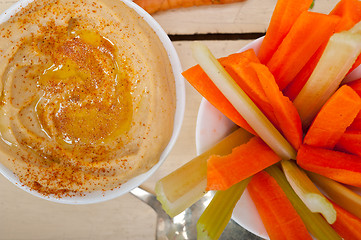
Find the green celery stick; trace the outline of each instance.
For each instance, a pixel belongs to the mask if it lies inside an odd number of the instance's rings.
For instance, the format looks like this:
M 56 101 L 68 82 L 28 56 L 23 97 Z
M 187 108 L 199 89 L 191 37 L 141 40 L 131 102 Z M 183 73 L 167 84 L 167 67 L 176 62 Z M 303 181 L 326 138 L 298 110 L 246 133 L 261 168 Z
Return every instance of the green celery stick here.
M 243 193 L 251 178 L 248 178 L 234 185 L 228 189 L 224 191 L 217 191 L 214 196 L 212 200 L 199 219 L 197 223 L 197 239 L 208 240 L 214 240 L 218 239 L 224 230 L 228 223 L 231 217 L 234 208 L 239 199 Z
M 281 163 L 283 171 L 289 183 L 297 194 L 309 209 L 313 212 L 317 212 L 322 214 L 328 222 L 328 223 L 333 224 L 336 220 L 336 211 L 333 206 L 331 202 L 322 194 L 314 184 L 308 177 L 306 173 L 301 169 L 300 169 L 294 161 L 287 160 L 283 160 Z
M 334 34 L 329 40 L 327 45 L 319 61 L 310 77 L 294 101 L 294 104 L 298 111 L 304 128 L 306 129 L 324 104 L 337 89 L 345 76 L 361 52 L 361 35 L 357 30 L 357 28 L 354 28 L 347 31 Z
M 233 148 L 247 142 L 253 135 L 241 128 L 239 128 L 210 149 L 192 160 L 168 175 L 158 181 L 156 184 L 155 190 L 157 198 L 162 204 L 162 206 L 169 216 L 174 217 L 199 200 L 206 192 L 207 170 L 207 160 L 212 154 L 223 155 L 230 154 Z
M 330 179 L 312 172 L 307 172 L 307 173 L 311 180 L 317 184 L 329 198 L 333 200 L 337 204 L 343 208 L 359 218 L 361 218 L 361 196 L 351 190 L 342 184 Z
M 341 239 L 341 238 L 319 213 L 312 213 L 309 209 L 298 196 L 287 181 L 286 177 L 279 167 L 275 165 L 267 168 L 266 170 L 277 182 L 283 190 L 287 196 L 293 206 L 303 221 L 305 225 L 308 230 L 316 239 L 321 240 L 326 240 Z

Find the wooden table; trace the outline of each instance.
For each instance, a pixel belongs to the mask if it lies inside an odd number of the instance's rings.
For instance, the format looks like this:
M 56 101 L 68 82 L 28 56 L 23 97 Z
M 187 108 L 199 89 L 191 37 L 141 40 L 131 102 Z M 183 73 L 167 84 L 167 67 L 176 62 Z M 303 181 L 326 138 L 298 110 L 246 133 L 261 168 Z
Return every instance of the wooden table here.
M 18 188 L 3 177 L 0 177 L 0 240 L 18 240 L 23 239 L 32 240 L 55 239 L 70 240 L 115 239 L 150 240 L 155 238 L 155 224 L 156 216 L 152 209 L 131 195 L 127 194 L 116 199 L 97 204 L 76 206 L 59 204 L 40 199 L 29 194 Z M 189 45 L 194 38 L 203 41 L 217 57 L 225 56 L 236 51 L 256 37 L 263 35 L 267 28 L 276 0 L 245 0 L 242 2 L 225 5 L 207 6 L 173 10 L 153 14 L 155 18 L 170 36 L 179 55 L 184 70 L 196 63 L 192 58 Z M 156 181 L 196 156 L 195 143 L 195 129 L 197 113 L 201 96 L 186 82 L 186 109 L 181 132 L 174 148 L 165 162 L 160 168 L 145 184 L 147 188 L 153 188 Z M 338 1 L 335 0 L 316 0 L 314 11 L 328 13 Z M 16 1 L 13 0 L 0 0 L 0 13 Z

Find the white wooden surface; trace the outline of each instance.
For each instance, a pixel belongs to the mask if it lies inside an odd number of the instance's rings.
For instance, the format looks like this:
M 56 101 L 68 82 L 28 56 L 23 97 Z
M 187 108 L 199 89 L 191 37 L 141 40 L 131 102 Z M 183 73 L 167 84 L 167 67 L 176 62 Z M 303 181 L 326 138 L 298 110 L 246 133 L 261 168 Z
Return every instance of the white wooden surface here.
M 116 239 L 149 240 L 154 239 L 156 216 L 152 209 L 129 194 L 107 202 L 96 204 L 79 206 L 58 204 L 39 199 L 19 189 L 0 175 L 0 240 L 33 240 L 54 239 L 69 240 Z M 244 33 L 265 32 L 275 4 L 276 0 L 246 0 L 238 3 L 220 6 L 197 7 L 167 11 L 154 14 L 155 17 L 168 34 L 222 33 Z M 178 140 L 169 157 L 161 167 L 145 184 L 148 188 L 153 188 L 156 181 L 196 156 L 195 145 L 195 129 L 196 117 L 201 96 L 186 82 L 186 109 L 183 126 Z M 204 41 L 217 57 L 225 56 L 236 51 L 246 44 L 250 40 L 241 40 L 225 41 Z M 179 55 L 183 68 L 185 69 L 196 64 L 190 55 L 189 41 L 176 41 L 174 45 Z M 316 0 L 315 11 L 328 13 L 337 1 L 333 0 Z M 0 3 L 0 12 L 9 7 L 14 1 L 2 1 Z

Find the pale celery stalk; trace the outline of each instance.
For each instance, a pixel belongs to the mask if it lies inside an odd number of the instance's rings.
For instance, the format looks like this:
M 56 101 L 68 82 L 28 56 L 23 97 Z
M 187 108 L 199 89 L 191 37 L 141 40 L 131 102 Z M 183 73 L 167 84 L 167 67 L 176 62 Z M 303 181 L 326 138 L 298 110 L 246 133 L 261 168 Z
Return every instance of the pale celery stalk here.
M 197 239 L 208 240 L 214 240 L 218 239 L 224 230 L 228 223 L 232 215 L 233 209 L 243 193 L 251 178 L 248 178 L 234 185 L 228 189 L 224 191 L 217 191 L 214 196 L 212 200 L 203 213 L 199 219 L 197 223 Z
M 187 163 L 173 172 L 158 181 L 156 184 L 155 190 L 157 198 L 162 204 L 162 206 L 169 216 L 174 217 L 189 207 L 202 197 L 206 192 L 207 170 L 207 160 L 212 154 L 223 155 L 231 153 L 232 149 L 233 148 L 247 142 L 253 135 L 241 128 L 239 128 L 210 149 Z
M 295 159 L 296 155 L 296 151 L 292 147 L 267 118 L 258 108 L 242 89 L 236 83 L 205 45 L 199 42 L 194 42 L 191 47 L 194 58 L 216 86 L 247 122 L 270 148 L 283 159 Z
M 309 209 L 298 196 L 294 191 L 288 182 L 283 172 L 275 165 L 274 165 L 266 169 L 266 170 L 277 182 L 283 190 L 298 214 L 303 221 L 307 229 L 316 239 L 321 240 L 325 240 L 342 239 L 319 213 L 312 213 Z
M 325 194 L 337 204 L 343 208 L 359 218 L 361 218 L 361 196 L 357 194 L 348 188 L 341 184 L 335 181 L 320 175 L 311 172 L 307 172 L 312 181 L 314 181 L 322 190 Z
M 298 111 L 304 128 L 308 127 L 312 120 L 316 115 L 324 104 L 336 90 L 347 73 L 352 66 L 361 51 L 361 35 L 354 29 L 351 30 L 335 34 L 330 38 L 326 47 L 318 63 L 310 77 L 294 101 L 294 104 Z
M 328 222 L 328 223 L 333 224 L 336 220 L 336 211 L 331 203 L 318 189 L 308 177 L 306 173 L 296 165 L 294 161 L 284 160 L 280 163 L 282 164 L 282 168 L 287 179 L 292 188 L 305 204 L 312 212 L 317 212 L 322 214 Z

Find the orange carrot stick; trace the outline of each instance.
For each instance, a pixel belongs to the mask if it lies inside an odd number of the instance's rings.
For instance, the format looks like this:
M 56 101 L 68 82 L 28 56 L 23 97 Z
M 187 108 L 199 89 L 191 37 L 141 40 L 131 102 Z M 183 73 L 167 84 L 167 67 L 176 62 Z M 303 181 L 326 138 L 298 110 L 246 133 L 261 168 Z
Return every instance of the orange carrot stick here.
M 303 12 L 296 21 L 272 57 L 266 64 L 275 77 L 276 81 L 282 91 L 290 83 L 323 43 L 327 42 L 328 40 L 334 32 L 334 30 L 340 19 L 338 16 L 331 16 L 319 13 L 311 12 Z
M 268 28 L 264 39 L 261 46 L 258 54 L 259 58 L 262 63 L 267 63 L 283 40 L 300 14 L 305 11 L 311 6 L 313 0 L 278 0 L 276 5 Z
M 305 145 L 301 145 L 297 155 L 297 161 L 298 165 L 305 169 L 319 174 L 332 179 L 336 181 L 358 187 L 361 187 L 361 157 L 355 155 L 337 151 L 316 147 Z
M 361 156 L 361 130 L 348 130 L 344 133 L 343 133 L 341 137 L 337 143 L 335 147 L 337 150 L 345 152 L 354 154 L 360 156 Z
M 330 13 L 330 15 L 334 15 L 342 17 L 340 22 L 336 28 L 336 32 L 338 32 L 348 30 L 361 20 L 361 2 L 358 0 L 341 0 Z M 355 62 L 349 71 L 350 72 L 351 72 L 357 67 L 361 64 L 361 55 L 360 55 Z
M 340 20 L 335 28 L 335 32 L 339 32 L 350 29 L 352 27 L 361 20 L 361 2 L 358 0 L 341 0 L 335 7 L 331 12 L 330 15 L 340 16 Z M 284 91 L 285 95 L 289 97 L 292 100 L 294 100 L 305 84 L 311 75 L 319 60 L 327 44 L 327 42 L 321 45 L 321 46 L 287 87 Z M 359 61 L 361 62 L 360 56 L 349 72 L 359 65 Z
M 355 131 L 360 130 L 361 132 L 361 112 L 359 112 L 356 117 L 352 123 L 347 129 L 348 130 L 355 130 L 353 131 L 357 130 Z
M 361 239 L 361 219 L 358 218 L 331 201 L 337 213 L 337 217 L 336 221 L 332 226 L 335 230 L 342 238 L 346 240 L 350 240 Z
M 358 0 L 342 0 L 338 2 L 338 3 L 330 13 L 330 15 L 334 15 L 342 17 L 341 18 L 341 20 L 339 24 L 336 29 L 337 32 L 348 30 L 361 20 L 361 2 Z
M 150 14 L 152 14 L 159 11 L 163 11 L 171 9 L 180 8 L 184 8 L 189 7 L 206 5 L 221 4 L 225 4 L 243 1 L 244 0 L 219 0 L 215 1 L 211 0 L 180 0 L 182 1 L 174 0 L 135 0 L 133 1 L 145 10 Z
M 207 190 L 225 190 L 234 184 L 239 182 L 272 165 L 282 159 L 277 155 L 258 137 L 253 137 L 250 141 L 233 149 L 231 154 L 223 156 L 212 155 L 207 162 Z
M 264 225 L 271 240 L 292 239 L 297 239 L 301 240 L 308 239 L 312 239 L 309 234 L 302 220 L 295 210 L 285 194 L 274 178 L 273 178 L 266 172 L 262 171 L 253 176 L 250 183 L 248 185 L 248 191 L 256 207 Z
M 192 67 L 182 73 L 183 75 L 190 84 L 204 97 L 214 106 L 226 116 L 236 124 L 241 127 L 254 134 L 255 134 L 254 130 L 250 126 L 218 89 L 207 75 L 198 64 L 197 66 Z M 233 54 L 227 57 L 219 59 L 221 64 L 225 63 L 234 62 L 240 65 L 248 64 L 250 62 L 257 62 L 259 61 L 256 55 L 253 50 L 248 50 L 241 53 Z
M 255 71 L 250 65 L 251 62 L 242 64 L 242 65 L 235 62 L 227 61 L 224 65 L 226 70 L 232 77 L 235 81 L 257 106 L 265 115 L 277 129 L 279 124 L 274 112 L 273 107 L 270 102 L 261 84 Z
M 289 97 L 292 102 L 297 96 L 311 75 L 315 68 L 319 60 L 320 59 L 327 44 L 327 42 L 326 42 L 321 45 L 310 59 L 305 65 L 299 72 L 296 76 L 286 87 L 283 91 L 285 95 L 285 96 Z
M 295 149 L 297 150 L 301 144 L 303 135 L 301 121 L 297 111 L 292 102 L 286 97 L 283 94 L 280 90 L 272 74 L 266 66 L 262 64 L 251 63 L 252 68 L 254 69 L 257 75 L 261 85 L 275 114 L 278 125 L 282 133 Z
M 304 139 L 304 144 L 308 145 L 333 149 L 337 142 L 338 142 L 342 135 L 351 124 L 361 109 L 361 99 L 357 93 L 350 87 L 346 85 L 344 85 L 337 90 L 325 104 L 319 112 L 315 118 L 306 135 Z

